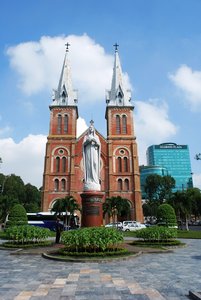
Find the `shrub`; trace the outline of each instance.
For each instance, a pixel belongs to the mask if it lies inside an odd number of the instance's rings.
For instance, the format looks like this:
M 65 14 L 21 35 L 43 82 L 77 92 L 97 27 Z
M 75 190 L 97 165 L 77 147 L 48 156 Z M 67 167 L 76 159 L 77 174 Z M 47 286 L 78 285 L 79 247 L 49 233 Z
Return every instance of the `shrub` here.
M 118 248 L 119 242 L 120 244 L 123 240 L 123 234 L 119 231 L 113 228 L 96 227 L 92 227 L 90 228 L 86 228 L 78 230 L 75 230 L 63 232 L 61 239 L 62 242 L 65 246 L 68 251 L 73 252 L 102 252 L 111 250 L 113 251 Z
M 148 228 L 142 229 L 136 232 L 136 237 L 145 240 L 143 241 L 156 242 L 167 241 L 173 239 L 177 237 L 177 230 L 173 228 L 163 227 L 154 226 Z
M 7 223 L 6 222 L 6 226 L 13 226 L 20 225 L 24 225 L 28 224 L 28 220 L 25 208 L 20 204 L 17 204 L 13 206 L 9 214 L 9 219 Z
M 157 210 L 157 222 L 164 223 L 164 225 L 169 226 L 176 226 L 177 224 L 176 217 L 174 209 L 171 205 L 167 204 L 163 204 L 159 206 Z
M 33 243 L 38 243 L 46 240 L 50 235 L 50 230 L 46 228 L 42 228 L 34 226 L 28 225 L 22 225 L 20 226 L 13 226 L 6 229 L 6 234 L 8 238 L 13 240 L 15 243 L 20 244 L 29 243 L 29 242 Z

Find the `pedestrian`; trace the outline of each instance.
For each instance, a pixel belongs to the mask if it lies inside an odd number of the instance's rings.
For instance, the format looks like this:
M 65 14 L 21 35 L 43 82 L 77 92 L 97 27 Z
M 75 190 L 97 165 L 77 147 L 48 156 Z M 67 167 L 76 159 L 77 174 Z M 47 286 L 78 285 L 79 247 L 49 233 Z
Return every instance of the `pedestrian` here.
M 60 220 L 61 219 L 57 218 L 56 223 L 56 238 L 55 242 L 57 245 L 60 241 L 61 231 L 61 227 Z

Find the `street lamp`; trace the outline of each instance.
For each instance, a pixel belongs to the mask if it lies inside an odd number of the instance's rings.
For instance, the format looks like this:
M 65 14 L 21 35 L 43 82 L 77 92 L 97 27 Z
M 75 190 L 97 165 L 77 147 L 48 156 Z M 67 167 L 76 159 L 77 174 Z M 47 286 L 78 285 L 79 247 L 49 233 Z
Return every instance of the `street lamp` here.
M 201 153 L 199 153 L 195 155 L 195 159 L 197 160 L 201 160 Z

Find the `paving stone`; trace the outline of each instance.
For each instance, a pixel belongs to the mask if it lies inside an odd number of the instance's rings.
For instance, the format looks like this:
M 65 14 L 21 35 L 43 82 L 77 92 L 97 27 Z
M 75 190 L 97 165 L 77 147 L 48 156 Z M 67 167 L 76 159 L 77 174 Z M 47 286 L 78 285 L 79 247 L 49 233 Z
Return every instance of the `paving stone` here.
M 0 300 L 59 300 L 134 300 L 183 300 L 188 299 L 189 290 L 200 290 L 201 282 L 200 252 L 201 244 L 201 240 L 186 240 L 187 247 L 175 249 L 172 253 L 148 254 L 143 255 L 124 261 L 115 261 L 104 263 L 66 263 L 47 260 L 38 255 L 9 255 L 9 251 L 0 251 Z

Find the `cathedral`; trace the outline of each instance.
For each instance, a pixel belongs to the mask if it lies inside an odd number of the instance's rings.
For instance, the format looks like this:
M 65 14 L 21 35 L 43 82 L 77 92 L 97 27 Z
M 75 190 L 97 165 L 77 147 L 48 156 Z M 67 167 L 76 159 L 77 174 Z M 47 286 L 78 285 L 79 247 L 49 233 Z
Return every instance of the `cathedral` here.
M 125 87 L 122 77 L 122 72 L 117 45 L 115 45 L 114 64 L 111 87 L 107 94 L 106 99 L 105 117 L 107 126 L 107 136 L 105 137 L 95 129 L 95 133 L 98 137 L 100 142 L 100 190 L 103 194 L 102 203 L 107 198 L 119 196 L 129 199 L 130 207 L 130 219 L 143 222 L 143 218 L 141 198 L 139 164 L 138 160 L 137 145 L 134 127 L 134 107 L 131 101 L 131 93 Z M 76 138 L 76 130 L 78 115 L 78 102 L 77 95 L 72 85 L 68 45 L 66 51 L 57 90 L 54 90 L 50 107 L 50 123 L 49 134 L 47 139 L 43 179 L 42 211 L 50 211 L 54 203 L 59 198 L 72 195 L 81 206 L 82 200 L 81 196 L 83 192 L 84 182 L 83 142 L 86 135 L 86 131 L 80 136 Z M 95 122 L 91 121 L 92 127 Z

